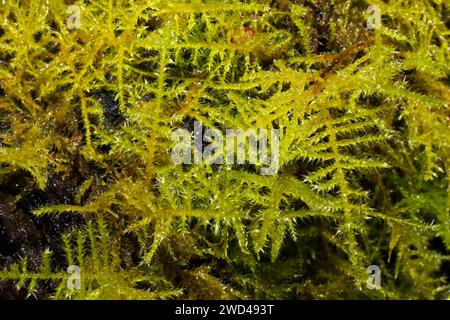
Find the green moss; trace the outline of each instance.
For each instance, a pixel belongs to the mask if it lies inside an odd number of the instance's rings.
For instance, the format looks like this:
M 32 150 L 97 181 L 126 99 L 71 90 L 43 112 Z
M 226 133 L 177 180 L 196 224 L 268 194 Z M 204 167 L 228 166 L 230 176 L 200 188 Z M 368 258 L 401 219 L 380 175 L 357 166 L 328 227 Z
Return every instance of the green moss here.
M 47 289 L 42 297 L 69 298 L 317 298 L 449 298 L 450 292 L 444 268 L 450 248 L 450 161 L 449 103 L 450 99 L 449 2 L 437 0 L 383 1 L 295 1 L 179 0 L 161 1 L 119 0 L 79 1 L 0 1 L 0 184 L 2 191 L 19 171 L 31 185 L 15 195 L 17 204 L 29 195 L 30 190 L 47 190 L 54 174 L 69 182 L 76 175 L 76 192 L 68 201 L 32 207 L 37 220 L 49 215 L 81 215 L 85 222 L 60 238 L 58 258 L 52 264 L 49 251 L 45 251 L 41 269 L 33 269 L 24 262 L 3 268 L 0 279 L 15 279 L 32 294 L 44 279 L 56 283 L 57 290 Z M 258 165 L 175 165 L 169 154 L 174 145 L 170 134 L 176 129 L 190 126 L 197 120 L 210 129 L 247 128 L 280 129 L 280 169 L 275 176 L 260 176 Z M 82 263 L 82 290 L 68 292 L 66 266 Z M 376 263 L 382 270 L 382 290 L 368 290 L 366 268 Z M 366 27 L 368 5 L 378 5 L 383 20 L 380 28 L 370 31 Z M 74 4 L 80 7 L 80 29 L 67 29 L 67 6 Z M 137 252 L 134 259 L 127 259 L 127 252 Z

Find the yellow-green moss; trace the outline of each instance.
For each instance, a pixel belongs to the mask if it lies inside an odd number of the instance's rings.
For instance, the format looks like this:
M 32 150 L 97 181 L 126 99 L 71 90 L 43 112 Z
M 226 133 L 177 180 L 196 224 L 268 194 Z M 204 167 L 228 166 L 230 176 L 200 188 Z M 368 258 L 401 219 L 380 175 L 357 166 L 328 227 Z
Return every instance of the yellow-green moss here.
M 40 0 L 0 0 L 0 183 L 5 184 L 15 171 L 28 172 L 37 189 L 45 190 L 49 175 L 79 176 L 79 191 L 73 202 L 33 208 L 36 216 L 52 214 L 82 214 L 87 223 L 60 240 L 71 265 L 71 243 L 78 246 L 78 259 L 85 255 L 89 261 L 84 290 L 75 293 L 64 286 L 67 273 L 51 271 L 49 257 L 40 271 L 12 266 L 0 271 L 0 279 L 16 279 L 33 294 L 37 279 L 52 279 L 59 283 L 57 292 L 47 292 L 48 297 L 107 298 L 339 298 L 444 298 L 449 296 L 448 280 L 439 269 L 450 248 L 449 196 L 450 168 L 450 103 L 449 2 L 438 0 L 362 1 L 114 0 L 82 1 Z M 276 176 L 260 176 L 255 165 L 176 166 L 170 159 L 171 131 L 190 126 L 196 120 L 211 128 L 279 128 L 282 133 L 280 144 L 280 170 Z M 140 254 L 138 263 L 121 264 L 124 254 L 120 245 L 101 246 L 101 240 L 119 244 L 125 236 L 133 238 Z M 366 284 L 368 265 L 379 264 L 382 271 L 382 290 L 368 290 Z M 382 15 L 381 29 L 366 29 L 368 5 L 378 6 Z M 67 6 L 79 5 L 81 27 L 70 31 L 67 27 Z M 112 260 L 96 262 L 95 253 Z M 432 243 L 443 242 L 444 249 L 436 250 Z M 94 223 L 105 229 L 95 236 Z M 103 281 L 105 272 L 112 283 Z

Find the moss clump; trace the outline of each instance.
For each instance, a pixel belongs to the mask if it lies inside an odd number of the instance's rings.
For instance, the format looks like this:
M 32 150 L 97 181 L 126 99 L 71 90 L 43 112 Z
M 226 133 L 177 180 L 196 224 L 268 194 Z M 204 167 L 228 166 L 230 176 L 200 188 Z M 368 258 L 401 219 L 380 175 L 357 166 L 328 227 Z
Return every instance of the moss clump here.
M 84 1 L 4 0 L 0 2 L 0 195 L 2 221 L 10 221 L 15 212 L 28 218 L 40 232 L 42 258 L 2 249 L 0 279 L 16 282 L 27 294 L 42 298 L 276 298 L 449 298 L 448 254 L 450 247 L 450 159 L 449 103 L 450 99 L 449 2 L 439 0 L 361 1 L 115 0 Z M 260 165 L 176 165 L 170 158 L 173 130 L 192 127 L 196 120 L 211 129 L 276 129 L 280 130 L 279 171 L 273 176 L 260 176 Z M 382 268 L 381 290 L 367 289 L 367 267 L 375 264 Z M 81 266 L 81 289 L 67 288 L 68 265 Z M 379 28 L 367 29 L 368 6 L 378 6 L 381 17 Z M 10 223 L 1 227 L 12 232 Z

